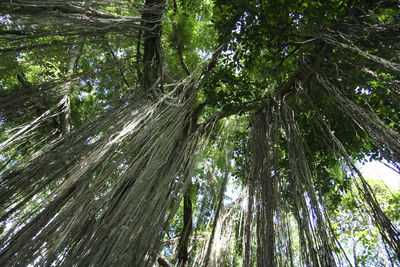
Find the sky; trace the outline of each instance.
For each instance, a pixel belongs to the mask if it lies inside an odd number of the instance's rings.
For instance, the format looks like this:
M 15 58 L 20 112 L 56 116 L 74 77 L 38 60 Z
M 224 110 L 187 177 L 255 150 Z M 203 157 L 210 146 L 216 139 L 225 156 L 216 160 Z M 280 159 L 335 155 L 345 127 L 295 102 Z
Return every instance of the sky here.
M 392 170 L 383 164 L 378 161 L 373 161 L 359 166 L 363 175 L 364 176 L 368 178 L 377 179 L 382 180 L 387 186 L 392 188 L 395 189 L 400 189 L 400 174 Z
M 357 166 L 360 168 L 361 172 L 365 178 L 375 179 L 378 180 L 382 180 L 389 188 L 393 189 L 400 190 L 400 174 L 394 171 L 382 163 L 378 161 L 374 161 L 370 162 L 366 162 L 363 166 L 361 163 Z M 227 187 L 225 195 L 229 198 L 224 200 L 224 206 L 232 203 L 240 196 L 238 189 L 234 185 L 233 181 L 229 181 Z

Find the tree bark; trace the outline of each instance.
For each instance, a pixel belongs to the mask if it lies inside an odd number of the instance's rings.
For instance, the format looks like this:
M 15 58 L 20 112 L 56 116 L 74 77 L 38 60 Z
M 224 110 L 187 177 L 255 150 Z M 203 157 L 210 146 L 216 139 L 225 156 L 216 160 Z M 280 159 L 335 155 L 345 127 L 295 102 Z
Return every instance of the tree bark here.
M 61 108 L 61 112 L 59 116 L 60 122 L 60 131 L 62 136 L 68 134 L 71 130 L 71 126 L 70 103 L 70 98 L 69 93 L 71 92 L 73 84 L 70 80 L 63 87 L 65 93 L 64 98 L 64 103 Z M 77 62 L 81 54 L 85 39 L 85 36 L 80 36 L 75 47 L 73 47 L 70 53 L 70 58 L 67 67 L 66 76 L 68 80 L 73 73 Z
M 145 30 L 143 36 L 144 42 L 143 65 L 143 80 L 144 86 L 147 91 L 151 89 L 153 84 L 157 79 L 159 75 L 157 74 L 158 68 L 162 64 L 152 64 L 155 63 L 160 63 L 160 47 L 161 25 L 161 21 L 165 0 L 146 0 L 145 5 L 145 10 L 142 15 L 142 21 L 145 27 L 151 30 Z
M 250 253 L 251 251 L 251 228 L 253 211 L 254 191 L 254 181 L 250 181 L 248 187 L 248 201 L 247 214 L 245 222 L 244 233 L 243 252 L 244 250 L 243 265 L 245 267 L 250 267 L 251 265 Z
M 184 196 L 184 214 L 183 221 L 184 219 L 183 227 L 178 247 L 179 248 L 178 255 L 178 266 L 181 267 L 187 266 L 189 254 L 188 255 L 189 238 L 192 231 L 192 214 L 193 212 L 192 207 L 192 203 L 190 195 L 188 191 L 187 191 Z M 189 189 L 191 185 L 191 182 L 188 186 Z

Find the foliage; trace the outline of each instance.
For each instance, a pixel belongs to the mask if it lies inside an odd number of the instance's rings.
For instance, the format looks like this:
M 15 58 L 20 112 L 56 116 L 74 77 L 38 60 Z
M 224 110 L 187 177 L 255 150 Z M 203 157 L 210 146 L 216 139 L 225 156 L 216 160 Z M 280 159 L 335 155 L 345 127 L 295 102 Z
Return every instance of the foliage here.
M 331 222 L 339 241 L 347 252 L 351 261 L 354 266 L 385 266 L 390 263 L 393 264 L 393 259 L 384 252 L 387 248 L 380 236 L 378 229 L 371 224 L 367 208 L 360 203 L 360 199 L 355 198 L 353 194 L 357 194 L 357 190 L 353 187 L 351 191 L 344 195 L 338 207 L 330 211 Z M 398 211 L 400 207 L 399 196 L 399 190 L 390 190 L 380 181 L 370 181 L 373 190 L 381 206 L 392 221 L 399 227 L 400 220 Z
M 103 265 L 144 266 L 152 264 L 186 266 L 315 266 L 396 264 L 400 261 L 399 220 L 399 191 L 389 195 L 380 183 L 368 184 L 354 165 L 358 160 L 386 160 L 400 173 L 400 42 L 399 38 L 400 20 L 397 1 L 241 0 L 234 1 L 218 0 L 74 1 L 10 0 L 0 2 L 0 183 L 0 265 Z

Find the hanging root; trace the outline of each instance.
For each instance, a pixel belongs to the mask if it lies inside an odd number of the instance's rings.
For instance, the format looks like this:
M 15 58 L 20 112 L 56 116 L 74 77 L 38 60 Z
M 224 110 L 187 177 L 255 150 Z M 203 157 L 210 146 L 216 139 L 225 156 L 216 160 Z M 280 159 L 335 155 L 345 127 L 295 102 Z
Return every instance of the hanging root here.
M 276 126 L 278 117 L 275 115 L 279 112 L 276 105 L 264 107 L 263 111 L 256 115 L 253 123 L 252 142 L 252 161 L 250 181 L 255 192 L 255 196 L 256 204 L 255 209 L 257 224 L 257 262 L 271 266 L 275 266 L 275 249 L 274 214 L 276 210 L 276 202 L 275 185 L 277 181 L 277 177 L 274 172 L 279 171 L 272 160 L 271 156 L 276 139 L 276 133 L 277 129 L 272 126 L 275 122 Z M 249 261 L 245 264 L 249 265 Z
M 321 204 L 318 200 L 312 181 L 312 176 L 306 156 L 302 138 L 293 112 L 284 101 L 271 97 L 269 102 L 265 106 L 262 111 L 256 114 L 253 120 L 251 146 L 252 161 L 250 187 L 254 193 L 255 205 L 253 212 L 252 207 L 252 200 L 250 200 L 248 211 L 251 217 L 256 215 L 257 257 L 257 263 L 260 267 L 265 264 L 273 266 L 299 265 L 298 259 L 302 259 L 304 265 L 327 266 L 336 266 L 336 260 L 332 248 L 336 247 L 328 232 L 328 228 Z M 249 224 L 246 231 L 244 266 L 250 266 L 252 261 L 248 255 L 252 245 L 250 239 Z M 294 245 L 294 237 L 298 234 L 301 251 L 300 255 L 296 256 L 293 249 Z M 282 148 L 285 144 L 286 148 L 285 153 L 289 166 L 289 170 L 285 170 L 282 166 Z M 289 227 L 288 220 L 296 219 L 298 230 Z M 290 196 L 283 196 L 283 192 L 290 192 Z M 290 203 L 281 200 L 289 197 Z
M 357 125 L 373 139 L 378 147 L 380 147 L 381 153 L 385 156 L 388 161 L 400 162 L 400 134 L 388 127 L 377 115 L 370 111 L 360 107 L 347 98 L 340 90 L 328 81 L 328 80 L 317 74 L 317 79 L 321 84 L 329 93 L 336 102 L 339 108 L 345 112 L 353 121 Z
M 400 260 L 400 233 L 392 223 L 379 205 L 376 199 L 373 191 L 361 173 L 354 164 L 343 145 L 337 138 L 331 130 L 330 127 L 326 121 L 321 119 L 321 128 L 327 135 L 330 145 L 334 152 L 342 155 L 346 163 L 350 168 L 353 175 L 356 174 L 355 184 L 361 196 L 367 204 L 370 211 L 370 215 L 376 227 L 378 228 L 383 240 L 392 248 L 397 258 Z M 394 135 L 398 133 L 391 131 L 385 132 L 385 126 L 374 113 L 370 118 L 365 113 L 361 113 L 361 118 L 363 119 L 356 120 L 357 116 L 354 114 L 348 114 L 358 123 L 366 123 L 359 126 L 365 129 L 373 129 L 378 125 L 383 125 L 382 128 L 384 130 L 380 139 L 376 138 L 376 142 L 381 141 L 390 144 Z M 337 102 L 345 111 L 350 112 L 343 106 L 343 102 L 347 103 L 350 106 L 348 107 L 358 111 L 362 109 L 348 100 L 344 99 L 340 92 L 336 91 Z M 330 90 L 334 87 L 328 87 L 326 80 L 321 80 L 322 78 L 318 75 L 318 79 L 325 82 L 325 88 Z M 311 101 L 310 106 L 318 113 Z M 374 135 L 376 132 L 368 133 Z
M 70 265 L 77 263 L 88 265 L 110 266 L 115 264 L 144 266 L 145 262 L 154 260 L 152 252 L 157 250 L 160 239 L 160 230 L 165 226 L 168 212 L 172 217 L 179 202 L 179 191 L 191 175 L 197 156 L 201 154 L 201 144 L 213 127 L 215 120 L 191 132 L 192 118 L 191 114 L 192 98 L 174 105 L 166 105 L 163 100 L 154 103 L 141 101 L 128 106 L 122 105 L 44 148 L 26 161 L 23 165 L 5 173 L 2 178 L 0 203 L 4 209 L 1 214 L 3 222 L 16 221 L 19 222 L 3 234 L 0 261 L 3 265 L 25 265 L 33 262 L 48 265 L 53 263 Z M 112 257 L 117 251 L 122 257 Z
M 312 182 L 312 176 L 304 148 L 303 141 L 301 137 L 299 128 L 295 120 L 294 112 L 290 110 L 288 106 L 284 103 L 283 107 L 284 121 L 284 127 L 287 137 L 287 148 L 291 174 L 290 178 L 296 190 L 298 202 L 297 207 L 302 213 L 297 216 L 299 223 L 299 229 L 300 233 L 304 231 L 303 235 L 303 245 L 307 245 L 307 249 L 311 249 L 311 251 L 307 251 L 305 259 L 311 260 L 308 264 L 313 264 L 323 266 L 336 266 L 336 261 L 332 250 L 334 243 L 328 235 L 328 228 L 322 210 L 322 206 L 319 202 L 314 188 Z

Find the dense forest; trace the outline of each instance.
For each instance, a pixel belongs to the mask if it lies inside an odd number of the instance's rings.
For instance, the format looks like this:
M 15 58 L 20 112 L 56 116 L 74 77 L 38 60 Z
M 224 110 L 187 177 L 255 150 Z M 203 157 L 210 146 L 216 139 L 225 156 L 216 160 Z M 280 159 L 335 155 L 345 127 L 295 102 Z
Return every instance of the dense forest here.
M 400 188 L 389 188 L 383 184 L 363 176 L 359 169 L 361 162 L 380 161 L 400 174 L 400 2 L 396 0 L 141 0 L 52 0 L 1 0 L 0 8 L 0 266 L 358 266 L 400 266 Z

